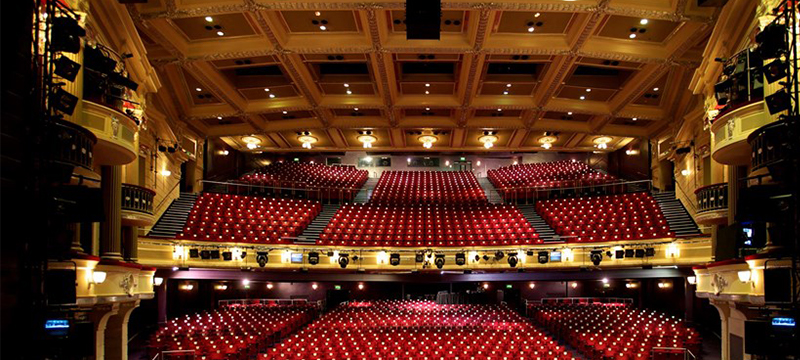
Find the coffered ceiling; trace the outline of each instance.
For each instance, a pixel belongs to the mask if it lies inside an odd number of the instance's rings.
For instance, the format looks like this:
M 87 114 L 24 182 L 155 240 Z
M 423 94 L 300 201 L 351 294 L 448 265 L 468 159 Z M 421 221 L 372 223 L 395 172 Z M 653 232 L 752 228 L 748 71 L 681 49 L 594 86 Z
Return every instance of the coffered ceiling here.
M 619 148 L 635 138 L 653 137 L 687 112 L 691 99 L 686 82 L 699 64 L 718 9 L 696 7 L 695 1 L 679 0 L 516 0 L 443 2 L 441 40 L 406 40 L 404 1 L 369 1 L 150 0 L 145 4 L 127 5 L 164 85 L 165 106 L 173 106 L 188 127 L 209 137 L 220 137 L 245 151 L 341 151 L 362 149 L 358 136 L 368 130 L 376 139 L 371 150 L 423 150 L 418 134 L 435 132 L 437 139 L 429 151 L 519 151 L 542 150 L 542 136 L 556 136 L 549 151 L 596 151 L 597 138 L 609 136 L 608 150 Z M 253 134 L 263 141 L 251 150 L 240 137 Z M 489 150 L 477 139 L 488 133 L 498 138 Z M 303 149 L 299 136 L 308 134 L 317 140 L 310 149 Z

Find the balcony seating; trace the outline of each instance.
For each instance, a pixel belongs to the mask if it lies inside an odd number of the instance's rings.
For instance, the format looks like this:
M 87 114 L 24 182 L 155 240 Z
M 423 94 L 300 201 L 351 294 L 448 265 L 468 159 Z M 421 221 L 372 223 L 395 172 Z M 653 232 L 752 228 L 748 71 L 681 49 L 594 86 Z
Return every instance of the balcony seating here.
M 298 199 L 280 199 L 238 195 L 209 193 L 203 193 L 196 201 L 189 215 L 182 233 L 178 234 L 177 239 L 203 240 L 207 241 L 287 244 L 293 242 L 282 238 L 298 236 L 321 211 L 321 204 L 315 201 Z
M 617 181 L 615 177 L 595 171 L 583 162 L 565 161 L 524 164 L 504 167 L 487 171 L 487 176 L 493 185 L 506 199 L 513 198 L 517 199 L 528 197 L 533 197 L 537 190 L 555 188 L 591 186 L 604 184 Z
M 362 246 L 461 246 L 542 244 L 539 236 L 517 208 L 511 205 L 485 204 L 468 204 L 410 205 L 394 206 L 374 204 L 347 204 L 340 208 L 319 237 L 322 245 Z
M 529 304 L 528 312 L 535 322 L 549 329 L 553 335 L 563 339 L 569 344 L 590 359 L 638 360 L 643 359 L 651 359 L 651 350 L 655 347 L 687 348 L 695 354 L 699 353 L 701 338 L 696 330 L 687 326 L 683 321 L 651 310 L 633 308 L 619 304 Z M 684 354 L 680 354 L 681 360 Z
M 331 166 L 319 164 L 292 162 L 277 162 L 269 165 L 256 172 L 242 176 L 239 180 L 249 184 L 262 186 L 292 189 L 319 189 L 319 195 L 313 192 L 308 193 L 309 198 L 336 199 L 351 200 L 354 195 L 364 184 L 367 180 L 369 173 L 365 170 L 359 170 L 351 166 Z
M 505 307 L 481 305 L 438 305 L 430 301 L 393 300 L 362 303 L 349 303 L 330 312 L 301 331 L 259 355 L 259 360 L 296 359 L 447 359 L 535 359 L 539 358 L 565 360 L 574 359 L 572 354 L 517 313 Z
M 648 192 L 615 195 L 544 200 L 537 202 L 536 207 L 537 212 L 560 236 L 568 236 L 567 242 L 596 242 L 674 237 L 656 201 Z
M 457 171 L 384 171 L 381 176 L 370 199 L 370 203 L 393 204 L 447 204 L 480 203 L 486 202 L 486 196 L 475 176 L 472 172 Z
M 194 350 L 194 359 L 233 359 L 242 360 L 249 359 L 266 350 L 268 346 L 287 336 L 312 320 L 314 316 L 315 309 L 309 305 L 277 305 L 261 304 L 255 305 L 225 307 L 218 310 L 180 317 L 169 321 L 161 326 L 149 339 L 148 358 L 152 358 L 162 351 Z

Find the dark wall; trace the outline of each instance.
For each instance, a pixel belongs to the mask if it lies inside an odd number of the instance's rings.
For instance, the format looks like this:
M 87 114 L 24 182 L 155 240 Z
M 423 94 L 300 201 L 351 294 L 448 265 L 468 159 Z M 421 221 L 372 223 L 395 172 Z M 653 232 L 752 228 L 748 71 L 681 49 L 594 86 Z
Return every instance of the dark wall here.
M 238 178 L 238 176 L 246 171 L 246 160 L 244 154 L 235 150 L 220 139 L 208 139 L 206 144 L 204 173 L 204 179 L 209 180 L 221 181 Z M 228 155 L 223 155 L 222 151 L 228 151 Z
M 643 180 L 650 179 L 650 166 L 649 161 L 650 157 L 649 146 L 649 141 L 635 140 L 626 146 L 609 154 L 608 157 L 608 171 L 611 175 L 628 180 Z M 629 155 L 625 152 L 629 150 L 632 150 L 638 153 Z

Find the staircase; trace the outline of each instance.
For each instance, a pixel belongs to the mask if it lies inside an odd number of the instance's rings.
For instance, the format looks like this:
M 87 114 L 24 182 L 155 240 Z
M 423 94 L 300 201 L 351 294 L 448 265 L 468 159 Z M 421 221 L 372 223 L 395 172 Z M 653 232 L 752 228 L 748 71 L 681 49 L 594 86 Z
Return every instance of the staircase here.
M 372 192 L 377 184 L 379 178 L 369 178 L 361 188 L 354 198 L 353 203 L 366 203 L 368 202 Z
M 301 234 L 299 235 L 297 240 L 295 240 L 295 244 L 308 245 L 314 245 L 322 232 L 339 209 L 342 204 L 324 204 L 321 211 Z
M 665 191 L 661 192 L 651 192 L 657 202 L 668 223 L 670 230 L 674 233 L 676 237 L 683 237 L 699 235 L 701 232 L 691 216 L 686 210 L 681 202 L 676 197 L 674 191 Z
M 165 238 L 173 238 L 182 231 L 190 212 L 199 194 L 185 193 L 181 193 L 179 197 L 173 201 L 147 235 L 148 237 Z
M 480 177 L 482 178 L 478 178 L 478 182 L 484 191 L 490 203 L 497 204 L 504 203 L 504 201 L 500 194 L 497 191 L 489 179 L 485 177 Z
M 517 206 L 523 215 L 534 228 L 545 244 L 550 243 L 558 243 L 563 242 L 554 231 L 538 214 L 535 209 L 535 205 L 529 204 L 518 205 Z

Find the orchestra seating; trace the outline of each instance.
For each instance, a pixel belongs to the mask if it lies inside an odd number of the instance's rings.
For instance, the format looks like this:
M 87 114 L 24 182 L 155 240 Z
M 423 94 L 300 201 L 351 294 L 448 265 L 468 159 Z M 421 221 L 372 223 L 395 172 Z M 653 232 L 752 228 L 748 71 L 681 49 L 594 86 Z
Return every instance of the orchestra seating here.
M 645 192 L 614 195 L 555 199 L 537 201 L 536 206 L 536 211 L 558 234 L 565 237 L 568 242 L 596 242 L 674 237 L 657 203 L 651 194 Z
M 316 310 L 312 305 L 290 305 L 259 304 L 255 305 L 232 305 L 212 311 L 180 317 L 162 324 L 149 340 L 148 349 L 148 359 L 153 358 L 162 351 L 169 351 L 187 358 L 217 360 L 248 360 L 260 353 L 266 351 L 267 347 L 294 332 L 314 318 Z
M 481 203 L 486 202 L 486 196 L 473 173 L 465 171 L 384 171 L 381 176 L 370 198 L 370 203 L 393 204 L 448 204 Z
M 239 181 L 254 185 L 269 187 L 289 189 L 307 189 L 308 198 L 315 199 L 334 199 L 351 200 L 368 179 L 368 171 L 358 169 L 352 166 L 330 166 L 321 164 L 292 162 L 275 162 L 253 173 L 242 176 Z
M 281 199 L 239 195 L 211 193 L 203 193 L 196 201 L 192 209 L 182 232 L 176 238 L 181 239 L 199 240 L 225 242 L 225 241 L 255 243 L 287 244 L 293 241 L 282 238 L 290 237 L 297 237 L 321 211 L 321 204 L 316 201 L 300 199 Z
M 538 244 L 543 242 L 537 233 L 516 207 L 502 204 L 440 204 L 406 205 L 391 206 L 371 204 L 346 204 L 336 213 L 320 236 L 321 245 L 375 246 L 457 246 Z
M 590 359 L 634 360 L 651 359 L 652 348 L 686 348 L 694 354 L 699 354 L 701 338 L 696 330 L 686 325 L 683 321 L 667 315 L 650 310 L 637 309 L 618 303 L 597 304 L 593 303 L 579 304 L 535 304 L 528 304 L 528 312 L 535 322 L 547 328 L 555 336 L 562 339 Z M 667 355 L 657 356 L 659 358 L 683 359 L 684 354 L 675 352 L 679 357 Z
M 499 193 L 503 195 L 505 199 L 522 199 L 533 198 L 548 189 L 555 188 L 565 188 L 580 187 L 607 184 L 618 180 L 613 176 L 595 171 L 583 162 L 571 161 L 559 161 L 555 162 L 520 164 L 498 168 L 487 171 L 487 176 Z
M 447 359 L 574 359 L 572 354 L 517 313 L 505 307 L 484 305 L 438 305 L 431 301 L 394 300 L 390 301 L 360 302 L 343 305 L 325 315 L 308 326 L 259 356 L 259 360 L 290 359 Z

